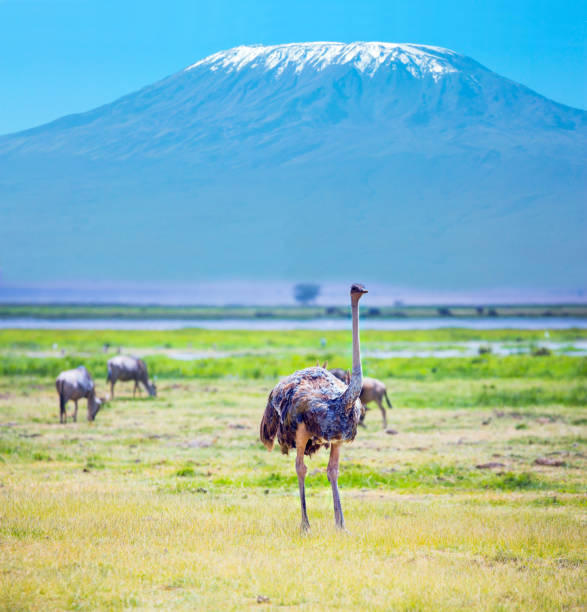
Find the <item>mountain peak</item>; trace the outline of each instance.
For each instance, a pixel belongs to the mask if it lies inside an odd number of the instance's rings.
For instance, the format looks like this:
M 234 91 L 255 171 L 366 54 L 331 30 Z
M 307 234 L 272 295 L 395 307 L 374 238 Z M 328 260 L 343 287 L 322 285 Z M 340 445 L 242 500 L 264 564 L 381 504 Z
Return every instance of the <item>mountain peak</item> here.
M 361 72 L 372 75 L 381 67 L 400 64 L 416 77 L 432 76 L 435 80 L 445 73 L 458 72 L 454 60 L 459 57 L 455 52 L 440 47 L 403 43 L 375 42 L 355 42 L 351 43 L 331 42 L 304 42 L 268 46 L 260 45 L 243 45 L 213 54 L 186 68 L 186 72 L 201 67 L 214 71 L 221 70 L 228 73 L 248 68 L 266 71 L 274 71 L 279 75 L 286 71 L 292 70 L 296 73 L 300 73 L 306 69 L 320 71 L 332 65 L 351 65 Z
M 457 53 L 431 46 L 374 42 L 319 42 L 266 46 L 242 46 L 214 54 L 181 71 L 104 106 L 21 133 L 0 137 L 0 255 L 5 276 L 13 282 L 84 278 L 95 280 L 114 273 L 123 282 L 139 279 L 157 280 L 322 278 L 363 277 L 405 286 L 580 288 L 586 287 L 585 197 L 587 170 L 587 112 L 561 106 Z M 132 253 L 132 265 L 120 267 L 120 258 Z

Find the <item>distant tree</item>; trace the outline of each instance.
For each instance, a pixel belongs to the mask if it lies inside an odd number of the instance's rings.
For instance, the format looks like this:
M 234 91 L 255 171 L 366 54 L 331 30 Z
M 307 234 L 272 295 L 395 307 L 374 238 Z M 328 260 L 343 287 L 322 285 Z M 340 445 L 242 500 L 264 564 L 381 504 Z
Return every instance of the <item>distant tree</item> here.
M 445 307 L 441 307 L 437 309 L 437 311 L 439 316 L 452 316 L 452 313 L 449 308 Z
M 313 301 L 317 298 L 320 293 L 321 289 L 320 285 L 308 283 L 301 283 L 294 286 L 294 296 L 295 300 L 303 304 L 307 304 Z

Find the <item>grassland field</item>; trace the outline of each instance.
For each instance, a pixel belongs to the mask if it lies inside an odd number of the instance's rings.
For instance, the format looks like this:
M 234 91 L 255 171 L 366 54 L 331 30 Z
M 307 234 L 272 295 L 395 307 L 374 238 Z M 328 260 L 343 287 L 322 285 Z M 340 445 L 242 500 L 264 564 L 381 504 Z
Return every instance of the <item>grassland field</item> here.
M 332 367 L 350 366 L 350 333 L 310 331 L 275 332 L 182 330 L 168 332 L 0 330 L 0 608 L 8 610 L 195 609 L 542 610 L 583 610 L 587 606 L 586 581 L 587 358 L 573 355 L 574 343 L 586 340 L 586 330 L 550 330 L 548 338 L 566 348 L 558 352 L 540 351 L 546 331 L 441 329 L 397 332 L 362 331 L 362 348 L 365 353 L 434 344 L 457 347 L 475 340 L 490 348 L 499 343 L 523 348 L 522 354 L 502 356 L 489 352 L 472 357 L 365 358 L 364 371 L 385 381 L 394 409 L 388 412 L 390 434 L 382 429 L 378 408 L 371 409 L 353 444 L 344 448 L 339 482 L 349 535 L 335 530 L 325 451 L 308 460 L 307 497 L 312 533 L 302 537 L 294 457 L 267 452 L 258 439 L 258 427 L 268 392 L 282 374 L 328 359 Z M 86 363 L 102 396 L 106 392 L 106 361 L 120 350 L 142 355 L 157 380 L 157 398 L 132 397 L 132 383 L 118 383 L 115 396 L 90 424 L 86 419 L 83 399 L 77 423 L 59 424 L 54 378 L 60 370 Z M 171 357 L 173 350 L 193 353 L 197 358 L 183 360 Z
M 22 318 L 61 319 L 65 318 L 82 319 L 190 319 L 214 320 L 230 318 L 235 319 L 288 319 L 305 320 L 321 318 L 350 318 L 350 308 L 346 306 L 295 305 L 289 306 L 268 306 L 262 307 L 235 305 L 231 306 L 205 306 L 101 304 L 17 304 L 1 303 L 0 308 L 0 318 Z M 371 319 L 390 318 L 420 318 L 453 317 L 457 320 L 462 317 L 484 318 L 509 317 L 587 317 L 587 308 L 584 304 L 506 305 L 501 304 L 483 305 L 448 305 L 433 306 L 406 305 L 396 306 L 366 307 L 362 310 L 362 317 Z

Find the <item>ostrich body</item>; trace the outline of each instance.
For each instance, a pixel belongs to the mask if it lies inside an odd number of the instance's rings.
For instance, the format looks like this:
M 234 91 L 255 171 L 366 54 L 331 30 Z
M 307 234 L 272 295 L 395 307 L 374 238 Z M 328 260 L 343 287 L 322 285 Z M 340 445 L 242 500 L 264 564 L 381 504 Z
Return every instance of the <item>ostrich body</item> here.
M 366 291 L 361 285 L 351 285 L 351 298 L 353 338 L 353 369 L 348 387 L 324 368 L 312 367 L 298 371 L 279 382 L 270 393 L 260 427 L 260 439 L 271 451 L 276 435 L 284 455 L 291 449 L 296 448 L 296 469 L 299 487 L 302 519 L 301 526 L 303 532 L 308 531 L 310 527 L 306 509 L 305 492 L 305 477 L 307 469 L 304 463 L 304 455 L 312 455 L 323 446 L 331 448 L 327 472 L 332 489 L 336 525 L 343 530 L 345 526 L 338 488 L 338 474 L 341 444 L 351 442 L 355 438 L 362 413 L 362 405 L 358 400 L 362 386 L 362 375 L 359 339 L 359 300 Z

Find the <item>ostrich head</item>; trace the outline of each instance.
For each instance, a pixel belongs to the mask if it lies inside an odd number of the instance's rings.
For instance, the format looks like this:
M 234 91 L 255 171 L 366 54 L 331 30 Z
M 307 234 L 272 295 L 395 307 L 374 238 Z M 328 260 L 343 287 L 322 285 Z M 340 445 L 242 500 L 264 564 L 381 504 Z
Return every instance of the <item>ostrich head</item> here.
M 362 296 L 363 294 L 368 293 L 368 292 L 363 285 L 354 283 L 356 284 L 351 285 L 350 293 L 352 298 L 354 298 L 358 301 Z

